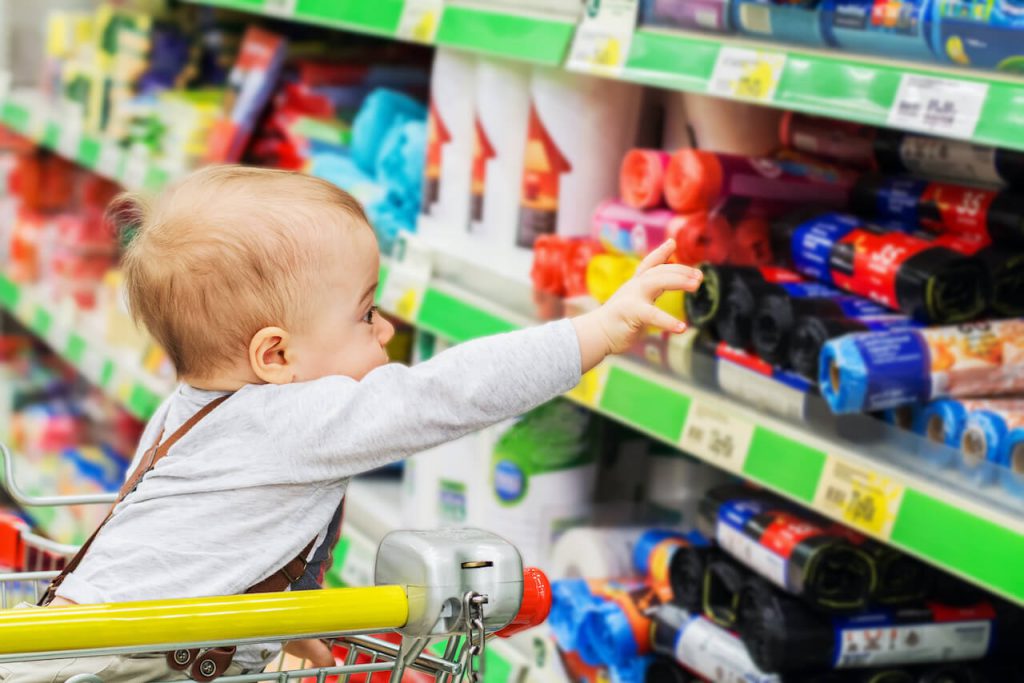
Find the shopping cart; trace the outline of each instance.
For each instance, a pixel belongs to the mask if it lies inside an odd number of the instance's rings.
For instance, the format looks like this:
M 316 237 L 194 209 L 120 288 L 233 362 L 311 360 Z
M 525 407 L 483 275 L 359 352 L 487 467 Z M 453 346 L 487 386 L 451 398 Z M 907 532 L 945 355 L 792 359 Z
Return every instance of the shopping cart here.
M 481 680 L 487 639 L 494 636 L 507 636 L 543 622 L 550 608 L 551 594 L 546 577 L 537 569 L 523 569 L 518 551 L 502 538 L 481 530 L 395 531 L 383 538 L 377 552 L 374 586 L 368 587 L 36 609 L 10 609 L 21 602 L 34 603 L 76 548 L 58 545 L 33 533 L 16 518 L 0 524 L 1 557 L 18 558 L 14 571 L 0 574 L 0 664 L 77 657 L 169 652 L 177 659 L 191 658 L 193 672 L 212 671 L 203 658 L 210 648 L 311 638 L 327 639 L 334 652 L 345 652 L 342 663 L 325 668 L 285 668 L 283 657 L 274 668 L 280 671 L 227 676 L 215 679 L 227 683 L 298 680 L 351 682 L 354 674 L 389 676 L 397 683 L 407 671 L 419 672 L 439 683 Z M 33 497 L 19 489 L 10 453 L 0 444 L 4 488 L 22 506 L 111 504 L 114 495 Z M 99 677 L 80 675 L 67 680 L 71 683 L 103 683 Z M 394 632 L 401 636 L 397 644 L 383 639 Z

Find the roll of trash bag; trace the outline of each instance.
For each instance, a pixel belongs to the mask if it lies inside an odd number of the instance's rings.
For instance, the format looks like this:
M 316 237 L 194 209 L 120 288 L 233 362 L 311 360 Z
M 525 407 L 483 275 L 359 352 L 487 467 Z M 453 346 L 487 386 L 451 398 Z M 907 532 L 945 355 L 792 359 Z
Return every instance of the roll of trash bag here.
M 725 628 L 734 628 L 737 624 L 739 597 L 743 586 L 749 577 L 749 571 L 727 556 L 721 556 L 711 561 L 706 568 L 703 583 L 703 598 L 702 611 L 705 617 Z
M 927 401 L 946 396 L 969 397 L 1009 395 L 1024 392 L 1024 319 L 986 321 L 952 326 L 852 334 L 827 342 L 822 350 L 819 367 L 819 385 L 823 396 L 835 412 L 867 412 Z
M 672 603 L 684 608 L 689 612 L 696 614 L 701 613 L 703 600 L 703 583 L 706 570 L 709 564 L 722 555 L 716 547 L 710 546 L 691 546 L 678 549 L 672 556 L 669 567 L 669 574 L 672 593 Z
M 785 112 L 780 125 L 780 139 L 786 147 L 822 157 L 864 170 L 875 170 L 890 174 L 905 174 L 971 184 L 1024 186 L 1024 152 L 971 143 L 966 141 L 943 138 L 808 115 L 796 112 Z
M 1024 194 L 1014 189 L 996 190 L 909 178 L 865 175 L 855 185 L 851 200 L 851 209 L 859 215 L 884 221 L 896 221 L 908 225 L 919 225 L 933 231 L 980 235 L 989 238 L 994 244 L 1024 246 Z
M 648 209 L 664 206 L 664 177 L 671 155 L 667 151 L 648 149 L 631 149 L 623 158 L 620 168 L 619 182 L 620 196 L 625 204 L 638 209 Z
M 814 611 L 803 602 L 777 590 L 765 580 L 755 578 L 746 585 L 740 597 L 740 634 L 754 662 L 764 669 L 783 674 L 850 668 L 863 668 L 939 662 L 980 660 L 995 653 L 1005 637 L 996 621 L 996 609 L 989 602 L 966 607 L 953 607 L 932 603 L 910 607 L 874 610 L 847 617 L 831 617 Z
M 647 683 L 699 683 L 699 679 L 697 679 L 672 658 L 664 656 L 654 656 L 647 665 L 643 681 Z
M 790 505 L 771 496 L 742 487 L 724 486 L 711 490 L 702 502 L 699 517 L 700 530 L 709 538 L 713 537 L 725 552 L 777 586 L 819 608 L 834 611 L 853 611 L 865 608 L 876 587 L 875 566 L 870 556 L 848 540 L 845 533 L 839 533 Z
M 843 207 L 847 205 L 855 175 L 832 167 L 779 159 L 758 158 L 718 153 L 695 149 L 683 149 L 673 153 L 665 172 L 664 184 L 666 201 L 673 210 L 684 213 L 710 209 L 728 197 L 741 197 L 769 201 L 777 205 L 794 207 L 805 204 L 811 197 L 818 206 Z
M 928 324 L 954 323 L 973 319 L 986 308 L 987 277 L 981 262 L 946 247 L 938 246 L 921 237 L 869 224 L 850 214 L 829 213 L 815 216 L 794 215 L 775 224 L 776 255 L 791 261 L 795 270 L 806 276 L 862 296 Z
M 997 479 L 1001 479 L 1004 472 L 1024 473 L 1024 398 L 1015 400 L 992 401 L 974 408 L 968 415 L 961 438 L 961 459 L 959 467 L 965 474 L 981 483 L 991 483 Z
M 794 325 L 789 344 L 785 366 L 800 376 L 817 382 L 821 350 L 827 341 L 850 333 L 873 331 L 900 330 L 919 326 L 907 316 L 893 315 L 885 315 L 873 318 L 838 318 L 814 316 L 807 316 L 799 318 Z
M 705 263 L 700 265 L 703 276 L 702 283 L 696 292 L 686 297 L 686 312 L 688 320 L 692 326 L 712 327 L 723 313 L 723 303 L 734 282 L 738 281 L 738 286 L 749 290 L 767 283 L 804 283 L 803 277 L 792 271 L 781 268 L 764 266 L 760 267 L 722 265 Z

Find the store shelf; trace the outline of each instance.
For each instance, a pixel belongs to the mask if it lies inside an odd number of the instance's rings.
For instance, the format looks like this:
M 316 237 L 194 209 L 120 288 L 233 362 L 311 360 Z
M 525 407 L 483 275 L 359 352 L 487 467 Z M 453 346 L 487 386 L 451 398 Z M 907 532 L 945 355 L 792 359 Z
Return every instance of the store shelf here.
M 628 55 L 622 66 L 574 62 L 572 70 L 669 88 L 757 102 L 778 107 L 860 122 L 968 139 L 981 143 L 1024 150 L 1024 139 L 1016 133 L 1024 122 L 1024 79 L 1004 74 L 885 59 L 722 36 L 644 28 L 632 33 Z M 575 21 L 538 15 L 516 14 L 452 1 L 444 3 L 435 38 L 429 41 L 438 45 L 555 66 L 565 62 L 576 31 Z M 409 0 L 392 0 L 367 3 L 346 0 L 189 0 L 196 3 L 226 7 L 314 24 L 403 39 L 403 13 L 432 3 Z M 944 114 L 926 119 L 923 108 L 903 109 L 907 103 L 920 103 L 923 99 L 932 99 Z M 941 122 L 950 106 L 957 112 L 950 122 Z
M 993 488 L 981 490 L 964 484 L 952 471 L 931 471 L 913 451 L 926 445 L 919 438 L 860 415 L 829 427 L 773 416 L 712 389 L 663 374 L 630 359 L 614 357 L 589 373 L 568 398 L 725 470 L 730 471 L 998 593 L 1024 605 L 1024 575 L 1017 568 L 1017 560 L 1024 555 L 1024 503 Z M 425 276 L 423 248 L 407 248 L 414 265 L 407 269 L 403 261 L 393 262 L 382 287 L 381 301 L 408 323 L 458 342 L 519 327 L 531 320 L 524 312 L 530 305 L 505 309 L 455 284 L 445 276 Z
M 33 286 L 21 285 L 0 272 L 0 308 L 9 312 L 91 382 L 99 387 L 136 417 L 142 420 L 148 419 L 162 400 L 172 389 L 172 383 L 148 373 L 133 359 L 116 355 L 105 343 L 95 341 L 100 335 L 90 333 L 73 305 L 62 307 L 56 305 Z
M 239 10 L 270 16 L 288 18 L 299 22 L 400 39 L 429 43 L 553 66 L 561 64 L 575 31 L 575 21 L 547 15 L 516 13 L 475 6 L 471 3 L 417 1 L 413 0 L 377 0 L 370 2 L 355 0 L 188 0 L 194 3 Z M 441 11 L 440 20 L 433 18 L 426 23 L 437 28 L 433 36 L 419 34 L 416 26 L 409 22 L 415 12 Z

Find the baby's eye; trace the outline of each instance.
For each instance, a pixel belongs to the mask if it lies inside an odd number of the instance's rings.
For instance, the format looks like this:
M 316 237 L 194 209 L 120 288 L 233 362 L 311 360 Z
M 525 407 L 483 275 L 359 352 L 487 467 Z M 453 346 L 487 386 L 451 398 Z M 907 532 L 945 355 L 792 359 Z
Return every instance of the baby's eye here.
M 363 316 L 362 321 L 368 324 L 373 324 L 375 315 L 376 315 L 378 310 L 377 306 L 371 306 L 367 313 Z

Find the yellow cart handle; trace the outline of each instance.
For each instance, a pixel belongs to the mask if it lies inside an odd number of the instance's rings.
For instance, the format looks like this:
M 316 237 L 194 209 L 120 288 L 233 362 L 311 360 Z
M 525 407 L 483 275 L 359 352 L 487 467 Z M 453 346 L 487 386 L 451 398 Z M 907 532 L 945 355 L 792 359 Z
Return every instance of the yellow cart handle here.
M 0 655 L 137 647 L 157 651 L 166 646 L 195 643 L 234 643 L 386 630 L 403 627 L 408 620 L 409 602 L 404 588 L 399 586 L 361 587 L 204 598 L 182 599 L 0 611 Z

